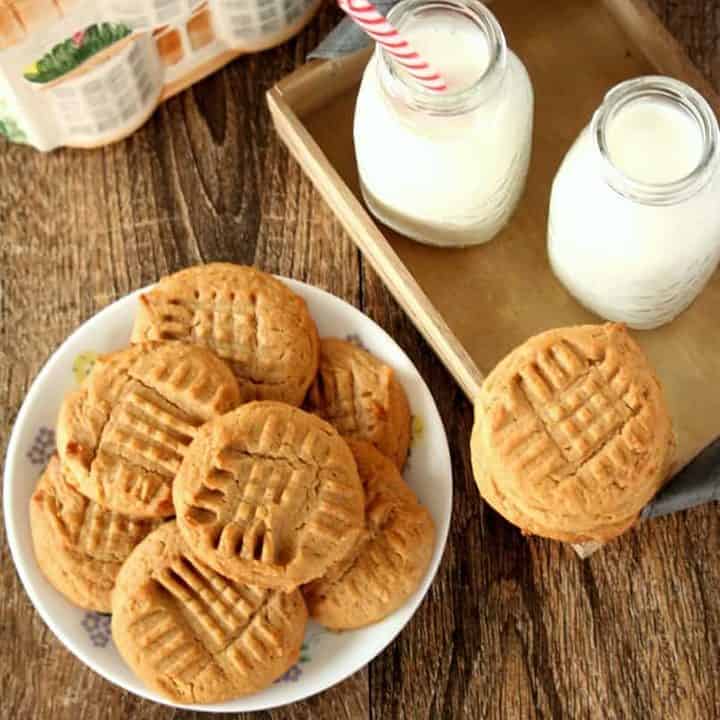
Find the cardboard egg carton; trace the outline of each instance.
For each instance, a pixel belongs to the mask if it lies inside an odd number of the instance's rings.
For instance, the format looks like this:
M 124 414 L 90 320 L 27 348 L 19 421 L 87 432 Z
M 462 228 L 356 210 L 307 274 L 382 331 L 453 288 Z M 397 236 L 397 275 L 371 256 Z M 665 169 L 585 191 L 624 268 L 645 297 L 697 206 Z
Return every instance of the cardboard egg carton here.
M 0 132 L 14 142 L 24 142 L 44 151 L 60 146 L 95 147 L 123 139 L 144 123 L 162 101 L 224 65 L 233 58 L 280 44 L 299 31 L 312 17 L 322 0 L 0 0 Z

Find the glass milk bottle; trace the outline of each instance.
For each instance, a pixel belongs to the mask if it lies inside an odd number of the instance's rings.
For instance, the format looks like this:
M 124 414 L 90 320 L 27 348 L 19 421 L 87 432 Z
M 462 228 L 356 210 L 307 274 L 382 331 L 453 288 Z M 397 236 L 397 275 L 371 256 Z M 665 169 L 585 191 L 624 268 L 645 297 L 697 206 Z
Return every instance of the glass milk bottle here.
M 530 157 L 534 95 L 528 74 L 518 57 L 507 48 L 502 29 L 485 5 L 469 0 L 402 0 L 387 16 L 415 51 L 441 73 L 449 88 L 443 92 L 428 90 L 412 79 L 379 44 L 364 73 L 355 110 L 354 133 L 355 149 L 363 196 L 371 212 L 383 223 L 417 241 L 438 246 L 466 246 L 487 242 L 501 230 L 512 214 L 522 194 Z
M 636 329 L 652 329 L 670 321 L 690 305 L 704 287 L 720 261 L 720 179 L 718 171 L 718 122 L 706 101 L 686 84 L 666 77 L 652 76 L 626 81 L 612 89 L 565 157 L 553 183 L 549 210 L 548 247 L 550 263 L 558 279 L 581 304 L 606 319 L 623 322 Z

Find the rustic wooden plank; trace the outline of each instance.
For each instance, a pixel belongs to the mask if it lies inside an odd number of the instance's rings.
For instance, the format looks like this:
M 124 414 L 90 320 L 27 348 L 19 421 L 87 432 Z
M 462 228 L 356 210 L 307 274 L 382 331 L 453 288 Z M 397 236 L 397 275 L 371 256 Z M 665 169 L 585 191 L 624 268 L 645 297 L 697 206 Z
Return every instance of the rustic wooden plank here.
M 0 159 L 0 448 L 4 455 L 9 432 L 25 392 L 49 354 L 78 324 L 116 298 L 169 272 L 201 260 L 225 259 L 250 263 L 311 282 L 361 307 L 394 336 L 418 366 L 433 392 L 452 441 L 455 480 L 454 521 L 443 565 L 426 601 L 398 639 L 367 669 L 317 697 L 277 711 L 237 716 L 246 720 L 361 720 L 467 718 L 697 718 L 720 717 L 720 566 L 720 522 L 716 507 L 706 507 L 648 523 L 583 563 L 567 548 L 537 539 L 527 541 L 481 502 L 473 486 L 466 444 L 472 421 L 472 409 L 431 351 L 358 253 L 271 129 L 263 92 L 302 61 L 306 52 L 339 17 L 330 7 L 296 40 L 281 48 L 241 60 L 166 104 L 139 133 L 121 144 L 93 152 L 60 151 L 47 156 L 2 143 Z M 202 717 L 143 701 L 110 685 L 71 657 L 32 609 L 12 566 L 2 526 L 0 548 L 0 718 L 116 720 L 132 716 L 156 720 Z M 717 88 L 720 84 L 719 16 L 711 0 L 653 0 L 655 9 Z
M 691 59 L 716 88 L 720 88 L 720 53 L 718 31 L 720 20 L 717 3 L 700 0 L 649 0 L 649 4 L 675 37 L 682 43 Z

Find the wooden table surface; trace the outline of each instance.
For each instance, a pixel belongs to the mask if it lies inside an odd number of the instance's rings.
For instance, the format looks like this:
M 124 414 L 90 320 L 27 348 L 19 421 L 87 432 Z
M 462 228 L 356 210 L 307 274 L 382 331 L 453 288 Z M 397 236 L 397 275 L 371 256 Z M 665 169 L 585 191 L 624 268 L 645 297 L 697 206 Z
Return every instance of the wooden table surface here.
M 392 334 L 416 364 L 434 394 L 453 446 L 455 482 L 454 519 L 444 560 L 426 601 L 397 640 L 368 667 L 338 686 L 307 701 L 254 716 L 266 720 L 316 720 L 482 718 L 720 719 L 720 521 L 715 504 L 646 524 L 582 563 L 568 547 L 539 539 L 525 539 L 481 502 L 472 480 L 467 446 L 472 420 L 471 406 L 378 280 L 275 135 L 264 103 L 264 91 L 295 67 L 338 19 L 339 11 L 327 7 L 300 37 L 281 48 L 241 60 L 165 104 L 142 130 L 123 143 L 93 152 L 59 151 L 45 156 L 23 147 L 0 144 L 0 433 L 4 451 L 12 424 L 28 387 L 50 354 L 77 325 L 114 300 L 164 274 L 201 261 L 224 260 L 252 264 L 318 285 L 355 304 Z M 0 717 L 16 720 L 164 719 L 201 717 L 143 701 L 106 682 L 69 654 L 34 611 L 14 569 L 4 537 L 0 545 Z M 654 7 L 716 86 L 720 86 L 720 10 L 713 0 L 654 0 Z

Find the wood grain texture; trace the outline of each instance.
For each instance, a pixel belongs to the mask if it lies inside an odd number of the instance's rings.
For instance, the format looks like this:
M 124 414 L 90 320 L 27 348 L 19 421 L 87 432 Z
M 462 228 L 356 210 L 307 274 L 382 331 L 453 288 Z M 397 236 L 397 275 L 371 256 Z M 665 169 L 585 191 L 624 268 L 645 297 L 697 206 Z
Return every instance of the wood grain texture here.
M 280 48 L 243 59 L 165 104 L 144 128 L 122 144 L 91 152 L 61 151 L 45 156 L 20 146 L 0 145 L 0 433 L 3 455 L 12 424 L 27 389 L 48 356 L 77 325 L 115 299 L 161 275 L 202 260 L 245 262 L 316 284 L 357 305 L 393 335 L 417 365 L 435 396 L 452 442 L 455 477 L 454 521 L 443 565 L 425 603 L 401 635 L 370 667 L 322 695 L 286 708 L 253 715 L 260 720 L 435 720 L 441 718 L 720 718 L 720 520 L 714 505 L 648 523 L 582 563 L 569 548 L 539 539 L 526 540 L 480 501 L 472 480 L 467 446 L 473 411 L 458 388 L 359 254 L 274 134 L 264 101 L 264 90 L 295 67 L 340 16 L 328 7 L 299 38 Z M 138 699 L 106 683 L 66 651 L 33 610 L 10 560 L 3 527 L 0 548 L 0 718 L 92 720 L 199 718 L 201 714 L 176 711 Z M 716 87 L 720 86 L 720 11 L 712 0 L 653 0 L 654 7 Z

